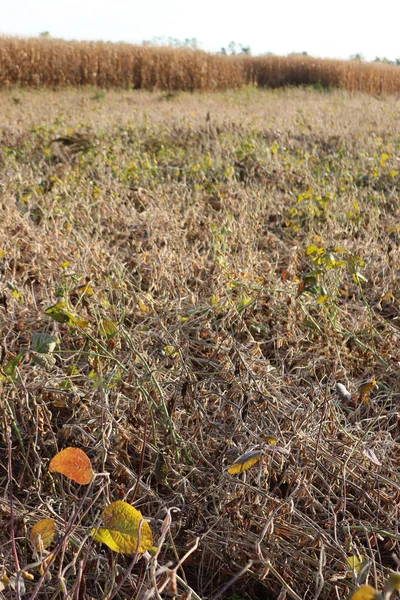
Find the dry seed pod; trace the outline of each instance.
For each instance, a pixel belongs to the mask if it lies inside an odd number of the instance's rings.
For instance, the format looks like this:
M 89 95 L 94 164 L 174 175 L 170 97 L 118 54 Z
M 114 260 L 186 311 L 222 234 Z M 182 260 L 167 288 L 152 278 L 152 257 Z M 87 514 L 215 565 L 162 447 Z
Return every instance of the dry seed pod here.
M 156 458 L 154 468 L 154 473 L 157 483 L 160 484 L 165 485 L 167 481 L 168 475 L 168 466 L 165 458 L 165 454 L 161 451 L 159 451 Z
M 335 389 L 340 399 L 341 400 L 346 401 L 350 401 L 352 397 L 351 393 L 348 391 L 344 385 L 340 383 L 336 383 Z

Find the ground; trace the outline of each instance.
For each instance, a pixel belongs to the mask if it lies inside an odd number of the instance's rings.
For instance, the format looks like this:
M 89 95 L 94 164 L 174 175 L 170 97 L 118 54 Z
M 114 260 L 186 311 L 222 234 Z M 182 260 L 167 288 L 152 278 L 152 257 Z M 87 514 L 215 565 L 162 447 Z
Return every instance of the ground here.
M 298 89 L 267 91 L 246 88 L 232 92 L 205 94 L 81 90 L 37 91 L 10 90 L 0 93 L 0 306 L 2 389 L 0 542 L 6 598 L 16 598 L 14 574 L 24 568 L 32 577 L 19 579 L 18 585 L 28 598 L 150 598 L 152 585 L 160 589 L 168 575 L 144 569 L 146 556 L 137 562 L 92 540 L 91 531 L 107 504 L 120 499 L 137 507 L 148 521 L 159 549 L 158 568 L 168 565 L 178 576 L 178 598 L 191 589 L 200 599 L 344 598 L 369 573 L 369 583 L 381 589 L 389 571 L 398 569 L 400 307 L 399 274 L 400 207 L 399 203 L 400 99 Z M 96 474 L 89 486 L 79 485 L 47 469 L 53 456 L 67 446 L 84 449 Z M 29 539 L 32 526 L 45 517 L 55 520 L 57 534 L 48 549 L 34 553 Z M 197 540 L 197 547 L 177 570 L 175 566 Z M 53 551 L 55 559 L 43 568 L 43 553 Z M 250 450 L 253 464 L 246 471 L 243 457 Z M 168 474 L 154 471 L 163 458 Z M 337 393 L 338 382 L 350 391 Z

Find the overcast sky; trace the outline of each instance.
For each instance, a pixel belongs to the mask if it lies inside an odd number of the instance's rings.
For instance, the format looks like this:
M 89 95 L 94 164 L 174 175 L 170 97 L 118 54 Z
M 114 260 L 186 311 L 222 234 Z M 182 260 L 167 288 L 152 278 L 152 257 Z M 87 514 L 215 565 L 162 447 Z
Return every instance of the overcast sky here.
M 197 38 L 204 50 L 218 51 L 232 41 L 251 47 L 253 54 L 271 53 L 283 55 L 293 52 L 306 52 L 312 56 L 346 58 L 357 53 L 363 54 L 366 59 L 371 60 L 377 56 L 392 59 L 400 57 L 400 0 L 387 0 L 381 4 L 362 0 L 338 0 L 334 2 L 322 0 L 210 0 L 140 0 L 9 0 L 1 7 L 0 34 L 26 36 L 35 36 L 48 30 L 53 38 L 122 41 L 137 43 L 157 37 L 186 38 Z

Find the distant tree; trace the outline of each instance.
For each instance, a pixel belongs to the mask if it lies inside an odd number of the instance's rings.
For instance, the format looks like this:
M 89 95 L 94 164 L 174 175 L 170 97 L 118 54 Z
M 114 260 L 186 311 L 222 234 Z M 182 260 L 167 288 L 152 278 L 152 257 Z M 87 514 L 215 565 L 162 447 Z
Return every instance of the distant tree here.
M 199 49 L 199 43 L 197 39 L 198 38 L 185 38 L 183 45 L 186 47 L 194 49 Z
M 219 53 L 221 54 L 228 55 L 251 55 L 251 48 L 252 47 L 243 45 L 243 44 L 232 41 L 227 45 L 229 46 L 225 47 L 222 47 Z
M 396 61 L 392 61 L 389 59 L 385 57 L 379 58 L 381 57 L 376 57 L 373 62 L 377 62 L 387 64 L 396 64 Z
M 51 36 L 50 32 L 49 31 L 46 31 L 39 33 L 39 37 L 42 38 L 50 38 Z
M 242 46 L 241 50 L 241 54 L 247 55 L 251 55 L 251 50 L 250 46 Z
M 360 61 L 360 62 L 365 60 L 365 58 L 363 54 L 361 53 L 356 53 L 356 54 L 349 56 L 350 60 L 356 60 Z
M 168 37 L 161 37 L 157 36 L 152 38 L 151 40 L 146 40 L 141 43 L 146 46 L 156 46 L 160 47 L 164 46 L 178 48 L 187 47 L 185 48 L 199 49 L 200 45 L 199 41 L 195 38 L 185 38 L 183 41 L 178 38 Z

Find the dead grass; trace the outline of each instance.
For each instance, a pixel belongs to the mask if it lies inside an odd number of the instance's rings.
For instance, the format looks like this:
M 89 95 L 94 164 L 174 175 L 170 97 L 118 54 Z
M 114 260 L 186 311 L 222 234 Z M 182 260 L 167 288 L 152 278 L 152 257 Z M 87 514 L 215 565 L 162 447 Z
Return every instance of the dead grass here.
M 26 350 L 14 378 L 2 376 L 2 404 L 0 537 L 2 565 L 9 577 L 33 561 L 27 534 L 37 520 L 51 515 L 57 522 L 59 541 L 83 494 L 78 486 L 65 484 L 62 496 L 58 480 L 46 471 L 50 458 L 66 445 L 84 448 L 97 472 L 109 472 L 109 481 L 95 480 L 73 535 L 65 540 L 46 581 L 40 582 L 37 568 L 31 569 L 36 581 L 25 581 L 28 598 L 101 598 L 115 590 L 131 561 L 118 554 L 118 571 L 111 552 L 86 538 L 101 509 L 112 500 L 126 499 L 148 516 L 157 539 L 166 510 L 174 508 L 170 530 L 158 560 L 160 565 L 173 564 L 199 539 L 198 548 L 177 572 L 202 599 L 218 597 L 218 590 L 246 566 L 246 572 L 221 596 L 225 598 L 343 598 L 356 582 L 346 570 L 347 556 L 365 555 L 371 563 L 370 582 L 380 588 L 389 570 L 398 567 L 399 431 L 399 255 L 398 156 L 400 144 L 397 101 L 341 93 L 263 92 L 249 89 L 203 96 L 111 92 L 98 99 L 91 91 L 3 92 L 0 112 L 1 152 L 0 312 L 2 368 L 22 350 Z M 321 274 L 330 299 L 321 305 L 312 294 L 298 295 L 299 283 L 314 266 L 305 249 L 310 245 L 343 248 L 366 262 L 359 272 L 369 281 L 359 285 L 344 266 Z M 59 338 L 55 366 L 47 370 L 31 361 L 30 335 L 41 330 Z M 91 325 L 83 332 L 52 321 L 43 311 L 62 298 Z M 152 581 L 140 561 L 118 591 L 120 598 L 145 598 Z M 257 444 L 263 446 L 263 460 L 244 474 L 233 477 L 225 471 L 234 459 Z M 168 485 L 158 485 L 153 474 L 158 451 L 164 450 L 169 468 Z M 378 384 L 367 403 L 357 401 L 357 388 L 374 377 Z M 105 319 L 116 323 L 117 335 L 110 343 L 101 332 Z M 337 382 L 345 383 L 354 396 L 350 402 L 339 399 L 334 388 Z M 94 294 L 86 297 L 77 287 L 90 281 Z M 271 432 L 278 438 L 276 446 L 266 446 L 262 439 Z M 65 594 L 59 592 L 60 572 L 64 569 Z M 3 592 L 7 598 L 17 597 L 10 588 Z
M 320 89 L 338 88 L 352 92 L 362 92 L 377 95 L 398 93 L 400 88 L 400 70 L 397 66 L 379 63 L 361 63 L 357 61 L 318 59 L 302 55 L 280 56 L 226 56 L 183 48 L 136 46 L 124 43 L 86 42 L 67 41 L 58 39 L 18 38 L 2 36 L 0 40 L 0 87 L 47 87 L 56 88 L 91 85 L 106 89 L 114 87 L 145 90 L 178 91 L 212 91 L 250 86 L 277 88 L 288 86 L 316 86 Z

